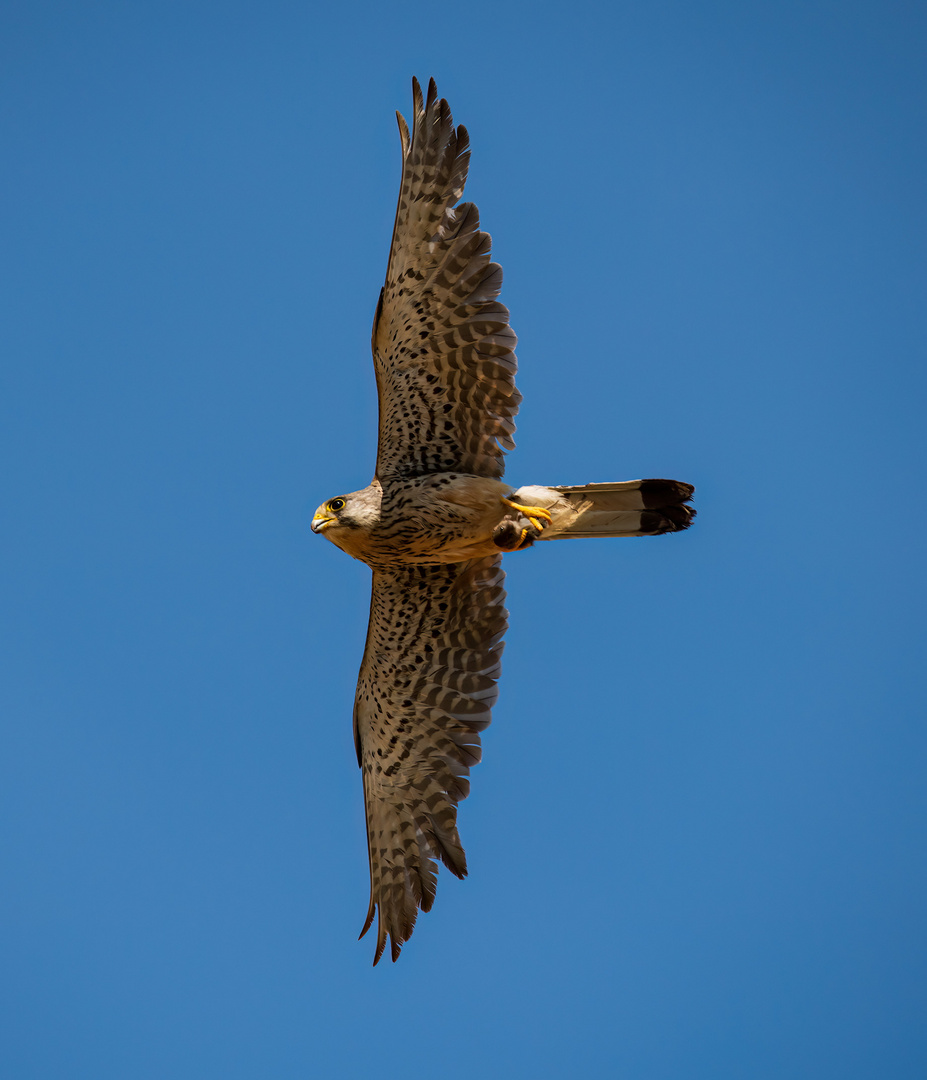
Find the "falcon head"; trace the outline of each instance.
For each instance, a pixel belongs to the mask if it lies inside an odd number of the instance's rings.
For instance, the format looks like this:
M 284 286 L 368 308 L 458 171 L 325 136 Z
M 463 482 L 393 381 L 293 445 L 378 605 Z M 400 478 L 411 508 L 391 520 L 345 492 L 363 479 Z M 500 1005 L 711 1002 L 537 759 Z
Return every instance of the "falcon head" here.
M 357 553 L 353 549 L 361 538 L 366 537 L 377 522 L 380 499 L 380 488 L 375 483 L 362 490 L 330 499 L 317 508 L 312 519 L 311 528 L 314 533 L 324 533 L 329 540 L 356 557 Z
M 319 533 L 331 529 L 336 529 L 341 526 L 354 524 L 348 509 L 349 496 L 340 496 L 327 501 L 317 508 L 312 519 L 311 528 L 314 533 Z

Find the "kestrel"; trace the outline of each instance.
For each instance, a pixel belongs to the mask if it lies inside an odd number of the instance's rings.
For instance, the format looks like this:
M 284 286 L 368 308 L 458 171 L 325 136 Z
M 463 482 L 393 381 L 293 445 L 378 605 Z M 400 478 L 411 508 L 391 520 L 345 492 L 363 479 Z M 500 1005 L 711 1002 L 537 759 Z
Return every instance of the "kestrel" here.
M 381 959 L 388 934 L 394 962 L 413 929 L 419 908 L 428 912 L 435 898 L 438 859 L 458 878 L 466 876 L 466 860 L 457 829 L 457 803 L 469 793 L 469 770 L 481 757 L 480 734 L 487 726 L 496 697 L 505 628 L 502 553 L 524 550 L 538 540 L 584 537 L 650 536 L 687 529 L 694 516 L 689 483 L 658 479 L 559 487 L 531 486 L 514 490 L 502 478 L 521 397 L 514 384 L 516 339 L 507 308 L 498 302 L 503 270 L 490 259 L 491 236 L 481 230 L 476 205 L 461 202 L 470 157 L 467 129 L 454 127 L 450 110 L 431 79 L 426 100 L 414 79 L 412 133 L 401 114 L 402 178 L 386 276 L 374 317 L 372 347 L 379 400 L 379 441 L 374 479 L 365 489 L 327 500 L 314 513 L 312 529 L 373 569 L 369 626 L 354 705 L 354 738 L 364 786 L 371 886 L 369 907 L 361 938 L 379 914 L 374 965 Z

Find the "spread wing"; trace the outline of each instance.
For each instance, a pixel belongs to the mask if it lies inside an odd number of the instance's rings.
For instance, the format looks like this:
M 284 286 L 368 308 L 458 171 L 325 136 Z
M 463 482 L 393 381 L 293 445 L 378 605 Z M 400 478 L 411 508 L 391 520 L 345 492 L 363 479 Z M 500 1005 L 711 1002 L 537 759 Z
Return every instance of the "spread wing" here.
M 508 309 L 496 300 L 502 284 L 502 267 L 490 261 L 490 236 L 480 230 L 478 209 L 470 202 L 453 207 L 463 193 L 469 161 L 469 138 L 463 125 L 455 130 L 450 110 L 431 79 L 425 103 L 417 80 L 413 80 L 413 119 L 411 139 L 404 118 L 398 114 L 402 144 L 402 179 L 386 278 L 374 322 L 372 344 L 379 399 L 379 438 L 376 474 L 380 479 L 449 471 L 499 478 L 504 472 L 503 452 L 513 447 L 514 418 L 521 398 L 514 385 L 516 336 L 508 324 Z
M 389 934 L 393 961 L 412 932 L 419 907 L 428 912 L 435 897 L 438 858 L 458 877 L 466 876 L 466 862 L 456 825 L 457 803 L 469 794 L 469 767 L 480 760 L 480 732 L 490 723 L 507 621 L 500 555 L 457 564 L 400 567 L 374 571 L 369 629 L 356 694 L 354 717 L 356 748 L 363 775 L 372 894 L 362 937 L 379 911 L 375 964 L 379 961 Z

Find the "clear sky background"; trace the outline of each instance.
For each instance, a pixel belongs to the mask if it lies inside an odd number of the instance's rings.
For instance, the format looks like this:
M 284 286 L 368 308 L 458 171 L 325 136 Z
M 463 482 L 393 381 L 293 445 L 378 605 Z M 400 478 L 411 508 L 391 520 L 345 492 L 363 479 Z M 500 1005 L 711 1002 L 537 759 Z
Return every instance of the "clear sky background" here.
M 912 1079 L 927 1076 L 925 928 L 924 465 L 927 15 L 922 5 L 889 0 L 430 4 L 8 2 L 0 10 L 2 182 L 2 561 L 0 1071 L 14 1080 L 361 1077 Z M 442 872 L 437 901 L 396 963 L 371 969 L 373 941 L 356 942 L 368 896 L 362 797 L 349 720 L 367 619 L 369 572 L 308 531 L 313 507 L 368 482 L 374 465 L 376 406 L 368 333 L 385 264 L 400 174 L 395 108 L 409 114 L 411 75 L 433 76 L 474 143 L 470 186 L 505 272 L 525 399 L 508 474 L 515 485 L 669 476 L 697 485 L 697 526 L 681 537 L 539 545 L 507 560 L 511 626 L 500 700 L 460 823 L 472 871 L 464 883 Z

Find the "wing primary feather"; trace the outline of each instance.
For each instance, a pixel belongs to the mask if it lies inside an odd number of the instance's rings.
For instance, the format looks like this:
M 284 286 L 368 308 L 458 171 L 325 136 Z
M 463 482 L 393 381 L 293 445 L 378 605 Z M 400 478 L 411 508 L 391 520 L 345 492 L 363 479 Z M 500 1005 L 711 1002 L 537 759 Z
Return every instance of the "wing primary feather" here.
M 397 109 L 396 116 L 400 134 L 401 146 L 401 150 L 403 161 L 408 156 L 410 141 L 410 133 L 405 118 Z

